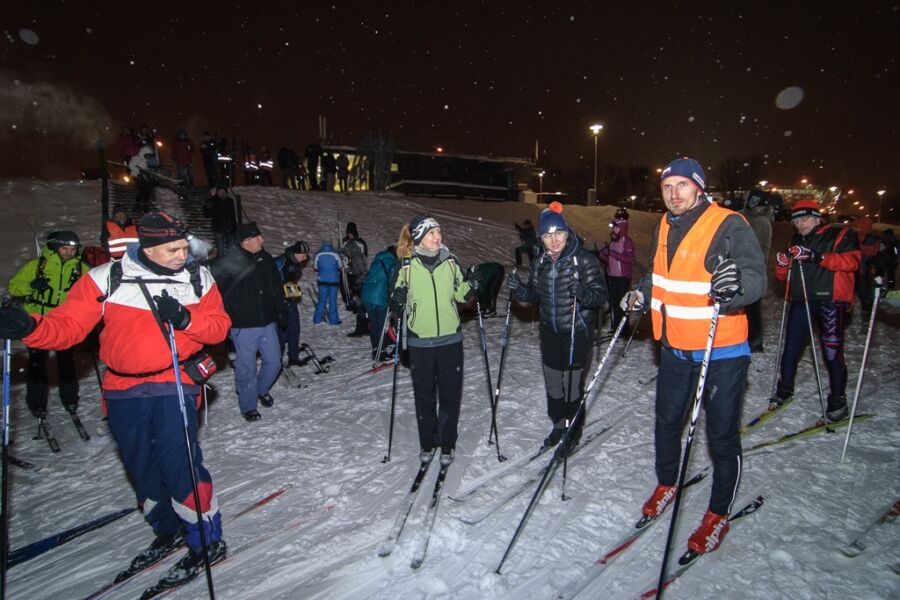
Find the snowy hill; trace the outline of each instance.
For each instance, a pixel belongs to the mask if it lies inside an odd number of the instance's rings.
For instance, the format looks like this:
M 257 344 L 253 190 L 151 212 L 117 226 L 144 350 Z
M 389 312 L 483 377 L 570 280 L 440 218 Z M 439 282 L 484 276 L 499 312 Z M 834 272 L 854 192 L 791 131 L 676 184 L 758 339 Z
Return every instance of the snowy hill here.
M 418 466 L 418 447 L 410 377 L 402 367 L 397 376 L 397 411 L 391 462 L 380 461 L 386 452 L 392 369 L 370 375 L 368 339 L 348 337 L 350 313 L 341 327 L 312 326 L 310 303 L 301 304 L 302 338 L 321 356 L 334 357 L 328 373 L 315 375 L 311 366 L 297 369 L 294 382 L 282 377 L 271 391 L 276 403 L 257 424 L 244 422 L 238 410 L 232 372 L 226 367 L 213 380 L 216 391 L 201 432 L 204 456 L 216 486 L 232 559 L 213 570 L 217 598 L 352 599 L 362 598 L 503 599 L 551 598 L 626 532 L 655 484 L 653 461 L 653 385 L 639 382 L 653 375 L 654 350 L 645 319 L 626 357 L 621 356 L 624 339 L 615 346 L 592 394 L 586 434 L 611 428 L 569 460 L 565 489 L 569 501 L 561 501 L 562 468 L 557 471 L 499 576 L 494 572 L 516 528 L 534 485 L 476 524 L 467 524 L 531 473 L 522 468 L 459 503 L 448 498 L 499 468 L 495 447 L 487 445 L 490 411 L 477 318 L 464 320 L 466 362 L 458 457 L 451 468 L 425 563 L 418 571 L 408 566 L 435 475 L 431 472 L 395 551 L 387 559 L 376 556 Z M 897 524 L 872 530 L 864 555 L 851 560 L 839 552 L 900 496 L 897 359 L 890 349 L 900 346 L 895 315 L 880 313 L 863 387 L 858 411 L 875 416 L 854 425 L 846 463 L 839 463 L 846 428 L 750 452 L 748 448 L 798 430 L 815 421 L 820 409 L 811 357 L 803 356 L 794 404 L 745 437 L 745 463 L 739 498 L 766 497 L 764 506 L 736 524 L 719 551 L 701 559 L 666 591 L 666 598 L 899 598 L 900 577 L 887 567 L 900 559 Z M 94 437 L 81 442 L 52 391 L 49 416 L 63 450 L 52 456 L 45 441 L 32 439 L 35 426 L 24 404 L 24 347 L 16 343 L 13 364 L 11 454 L 46 466 L 37 472 L 11 467 L 10 543 L 13 549 L 135 502 L 111 438 L 93 433 L 102 428 L 98 386 L 89 350 L 79 352 L 83 420 Z M 246 212 L 259 223 L 272 254 L 299 238 L 317 244 L 338 238 L 338 222 L 356 221 L 372 255 L 394 241 L 403 223 L 416 213 L 431 211 L 442 224 L 445 241 L 464 267 L 491 259 L 509 266 L 518 238 L 511 222 L 538 216 L 534 205 L 411 198 L 398 195 L 299 193 L 271 188 L 239 188 Z M 133 514 L 9 570 L 9 599 L 82 598 L 106 585 L 153 536 L 139 514 Z M 34 218 L 39 234 L 53 228 L 73 228 L 87 244 L 98 240 L 98 184 L 5 180 L 0 187 L 6 220 L 2 246 L 7 259 L 0 267 L 2 286 L 35 251 L 28 220 Z M 515 306 L 498 413 L 500 449 L 512 461 L 533 452 L 549 429 L 537 340 L 530 308 Z M 668 521 L 667 517 L 615 560 L 578 598 L 633 598 L 656 583 Z M 766 353 L 753 355 L 743 420 L 763 411 L 770 391 L 783 301 L 774 287 L 765 301 Z M 684 497 L 671 567 L 704 511 L 709 491 L 709 477 Z M 588 242 L 607 240 L 611 207 L 567 207 L 566 215 Z M 847 327 L 848 393 L 854 391 L 866 336 L 858 319 Z M 503 318 L 485 320 L 492 381 L 496 381 Z M 135 598 L 164 571 L 163 566 L 139 576 L 104 597 Z M 642 260 L 657 215 L 632 213 L 632 227 Z M 701 416 L 689 472 L 710 464 Z M 205 598 L 207 591 L 202 577 L 170 597 Z M 286 491 L 259 509 L 237 516 L 249 504 L 290 485 Z M 173 195 L 161 193 L 163 206 L 175 206 Z M 497 307 L 502 314 L 507 295 L 504 289 Z

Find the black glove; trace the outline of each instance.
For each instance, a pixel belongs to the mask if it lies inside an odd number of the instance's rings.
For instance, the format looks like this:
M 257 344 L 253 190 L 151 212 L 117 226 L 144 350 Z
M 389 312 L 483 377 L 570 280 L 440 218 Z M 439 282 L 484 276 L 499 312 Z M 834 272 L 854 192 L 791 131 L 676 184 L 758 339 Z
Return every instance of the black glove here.
M 586 291 L 585 287 L 582 282 L 578 279 L 574 279 L 568 284 L 568 289 L 570 296 L 574 298 L 579 301 L 579 302 L 583 300 Z
M 518 290 L 523 284 L 516 271 L 512 271 L 508 276 L 506 285 L 508 289 L 514 292 Z
M 36 320 L 22 309 L 7 307 L 0 307 L 0 338 L 14 340 L 20 339 L 26 336 L 33 331 L 36 326 Z
M 465 280 L 470 284 L 470 289 L 474 292 L 478 292 L 480 285 L 480 281 L 477 274 L 477 270 L 474 266 L 470 267 L 466 273 Z
M 741 273 L 736 263 L 730 259 L 725 259 L 720 256 L 719 261 L 712 274 L 710 295 L 716 302 L 723 303 L 728 303 L 737 295 L 742 292 L 741 277 Z
M 171 322 L 175 330 L 184 330 L 190 324 L 191 318 L 191 313 L 176 299 L 168 295 L 168 291 L 164 289 L 160 295 L 152 297 L 157 304 L 157 308 L 160 318 L 165 322 Z
M 391 303 L 395 312 L 398 312 L 406 306 L 408 295 L 408 288 L 405 286 L 396 286 L 391 295 Z
M 48 279 L 42 276 L 40 277 L 36 277 L 30 284 L 31 288 L 35 290 L 40 293 L 42 293 L 50 289 L 50 283 Z

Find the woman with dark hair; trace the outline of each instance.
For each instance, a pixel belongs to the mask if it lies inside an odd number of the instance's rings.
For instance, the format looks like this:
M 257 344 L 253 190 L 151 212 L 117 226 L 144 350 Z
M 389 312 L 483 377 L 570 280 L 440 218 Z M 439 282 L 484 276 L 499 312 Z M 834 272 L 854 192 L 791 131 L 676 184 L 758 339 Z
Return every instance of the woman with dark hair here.
M 467 301 L 478 284 L 467 281 L 456 259 L 442 242 L 441 227 L 433 217 L 416 215 L 402 230 L 397 244 L 398 270 L 394 281 L 391 299 L 396 315 L 403 311 L 405 319 L 404 342 L 408 349 L 415 399 L 422 462 L 430 462 L 436 449 L 440 447 L 442 466 L 449 465 L 454 459 L 462 391 L 463 361 L 463 338 L 456 304 Z

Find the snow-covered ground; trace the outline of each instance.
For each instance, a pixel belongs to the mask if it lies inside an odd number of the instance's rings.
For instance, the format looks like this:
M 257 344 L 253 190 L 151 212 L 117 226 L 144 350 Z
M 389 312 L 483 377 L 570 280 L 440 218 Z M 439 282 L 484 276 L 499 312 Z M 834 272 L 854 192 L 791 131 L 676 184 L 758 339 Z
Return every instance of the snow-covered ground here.
M 494 447 L 487 445 L 490 411 L 477 319 L 465 320 L 465 383 L 457 461 L 452 465 L 424 566 L 412 571 L 409 563 L 435 475 L 432 471 L 392 556 L 376 556 L 419 462 L 410 376 L 403 368 L 397 377 L 397 409 L 391 462 L 381 462 L 387 448 L 392 370 L 368 376 L 368 339 L 344 337 L 351 328 L 349 312 L 342 327 L 312 326 L 310 303 L 303 301 L 303 338 L 321 355 L 335 358 L 327 374 L 314 375 L 311 366 L 298 369 L 300 389 L 281 378 L 272 391 L 277 403 L 256 423 L 245 423 L 238 411 L 231 370 L 225 369 L 212 380 L 217 391 L 201 435 L 205 461 L 213 475 L 233 559 L 213 569 L 218 598 L 508 598 L 553 598 L 556 592 L 625 533 L 655 483 L 652 444 L 654 387 L 638 381 L 653 374 L 653 346 L 645 322 L 625 358 L 619 341 L 591 396 L 587 433 L 611 424 L 609 432 L 570 460 L 565 488 L 569 501 L 561 501 L 562 469 L 555 474 L 500 574 L 494 574 L 535 486 L 475 526 L 462 523 L 523 479 L 521 472 L 499 481 L 462 503 L 447 498 L 484 475 L 501 468 Z M 876 417 L 854 426 L 846 463 L 839 462 L 846 429 L 747 453 L 739 498 L 765 496 L 763 507 L 735 524 L 721 549 L 700 561 L 667 591 L 667 598 L 900 598 L 900 577 L 887 568 L 900 559 L 897 524 L 873 532 L 863 555 L 851 560 L 838 552 L 900 495 L 897 360 L 891 349 L 900 346 L 896 313 L 880 312 L 858 408 Z M 321 240 L 337 238 L 337 221 L 355 220 L 373 255 L 394 240 L 402 224 L 418 211 L 431 210 L 442 223 L 445 241 L 464 266 L 490 259 L 509 265 L 517 238 L 511 222 L 536 215 L 535 206 L 358 194 L 352 196 L 258 188 L 240 189 L 247 212 L 260 223 L 269 251 L 276 254 L 285 243 L 304 238 L 315 249 Z M 24 404 L 24 348 L 16 343 L 13 368 L 11 454 L 47 465 L 38 473 L 11 467 L 10 541 L 13 549 L 135 502 L 109 435 L 81 442 L 53 393 L 49 414 L 63 452 L 52 456 L 44 440 L 33 440 L 34 425 Z M 83 598 L 109 582 L 153 536 L 139 514 L 134 514 L 9 570 L 9 598 Z M 98 239 L 98 184 L 8 180 L 0 183 L 4 216 L 2 284 L 35 252 L 28 221 L 34 217 L 38 231 L 70 227 L 88 244 Z M 548 430 L 536 332 L 528 308 L 515 309 L 497 417 L 502 454 L 513 460 L 534 451 Z M 656 583 L 668 523 L 666 519 L 624 553 L 579 597 L 632 598 Z M 745 448 L 793 432 L 816 420 L 819 409 L 813 365 L 807 353 L 800 367 L 797 402 L 745 438 Z M 782 305 L 778 292 L 771 289 L 765 303 L 766 353 L 754 355 L 744 409 L 745 420 L 762 410 L 770 390 Z M 82 417 L 91 433 L 101 428 L 98 386 L 89 352 L 80 352 Z M 671 566 L 706 507 L 709 478 L 684 499 Z M 571 207 L 566 214 L 584 236 L 603 242 L 611 208 Z M 853 395 L 865 339 L 858 319 L 848 327 L 846 355 Z M 492 379 L 497 380 L 503 319 L 485 320 Z M 157 567 L 112 592 L 108 598 L 135 598 L 165 570 Z M 642 258 L 656 215 L 633 214 L 632 221 Z M 709 463 L 702 416 L 691 460 L 691 473 Z M 289 484 L 292 488 L 257 511 L 234 517 L 246 505 Z M 171 597 L 204 598 L 207 591 L 202 577 Z

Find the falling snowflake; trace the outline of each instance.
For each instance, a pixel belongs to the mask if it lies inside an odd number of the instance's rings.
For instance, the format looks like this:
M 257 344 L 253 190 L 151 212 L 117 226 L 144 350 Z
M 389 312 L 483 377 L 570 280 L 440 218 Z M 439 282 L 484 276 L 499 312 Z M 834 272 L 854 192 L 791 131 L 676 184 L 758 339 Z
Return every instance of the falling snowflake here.
M 777 108 L 784 110 L 789 110 L 794 108 L 800 104 L 804 97 L 803 89 L 797 86 L 793 86 L 784 89 L 776 95 L 775 104 Z
M 792 131 L 790 130 L 786 130 L 784 133 L 784 137 L 789 137 L 792 135 Z
M 37 45 L 39 42 L 39 38 L 37 34 L 31 29 L 24 28 L 19 30 L 18 34 L 20 39 L 25 43 L 29 45 Z
M 693 123 L 695 121 L 695 117 L 693 115 L 688 117 L 688 122 Z

